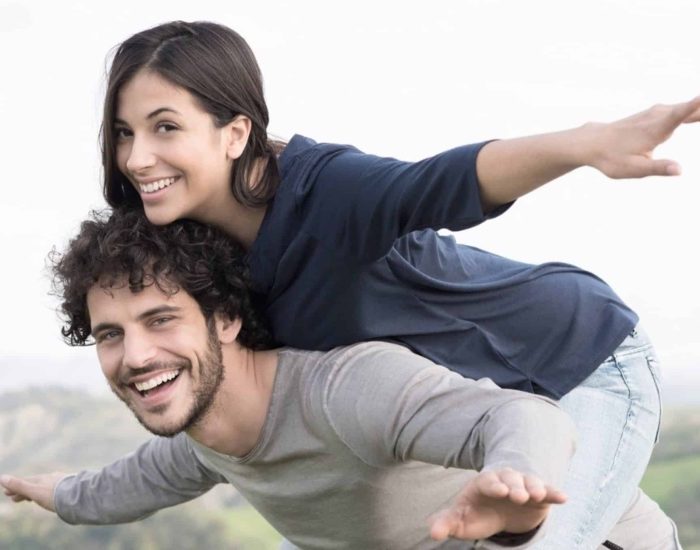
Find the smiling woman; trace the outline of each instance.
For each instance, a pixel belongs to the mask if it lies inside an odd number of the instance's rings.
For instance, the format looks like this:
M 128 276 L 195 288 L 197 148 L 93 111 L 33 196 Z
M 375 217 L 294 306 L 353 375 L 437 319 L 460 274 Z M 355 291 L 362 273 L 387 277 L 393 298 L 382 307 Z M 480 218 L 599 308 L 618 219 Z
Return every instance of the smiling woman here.
M 202 110 L 193 96 L 149 70 L 142 69 L 122 87 L 119 93 L 115 122 L 117 168 L 125 175 L 140 197 L 148 217 L 153 223 L 164 224 L 185 217 L 200 217 L 205 212 L 219 211 L 230 213 L 237 203 L 229 189 L 229 181 L 234 159 L 239 158 L 245 146 L 244 138 L 248 135 L 248 119 L 237 118 L 225 125 L 217 128 L 212 117 Z
M 105 168 L 105 193 L 109 203 L 139 204 L 140 200 L 127 181 L 128 173 L 124 171 L 126 158 L 122 166 L 113 156 L 115 149 L 114 138 L 124 134 L 119 130 L 119 121 L 130 115 L 123 110 L 137 107 L 123 95 L 130 88 L 146 101 L 136 114 L 139 121 L 177 110 L 169 101 L 178 99 L 197 103 L 199 113 L 207 113 L 207 123 L 221 129 L 242 114 L 250 134 L 245 140 L 245 147 L 236 152 L 236 166 L 229 165 L 225 180 L 230 181 L 233 194 L 238 201 L 252 206 L 265 204 L 274 193 L 277 182 L 276 163 L 263 163 L 258 184 L 251 190 L 247 180 L 253 165 L 274 157 L 281 149 L 274 141 L 268 140 L 266 131 L 269 117 L 263 94 L 262 77 L 253 53 L 240 35 L 220 25 L 201 23 L 199 31 L 186 23 L 176 22 L 155 29 L 121 45 L 115 55 L 110 72 L 103 122 L 103 161 Z M 176 103 L 190 112 L 182 102 Z M 207 68 L 216 67 L 216 72 Z

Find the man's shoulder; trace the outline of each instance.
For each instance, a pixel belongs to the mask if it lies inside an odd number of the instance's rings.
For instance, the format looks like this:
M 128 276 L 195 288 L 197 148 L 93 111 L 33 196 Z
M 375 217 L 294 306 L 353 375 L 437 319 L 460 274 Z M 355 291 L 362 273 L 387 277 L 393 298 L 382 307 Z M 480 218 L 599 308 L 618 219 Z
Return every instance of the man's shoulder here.
M 373 392 L 404 387 L 414 381 L 421 380 L 426 377 L 449 377 L 458 375 L 413 352 L 406 347 L 399 344 L 385 341 L 368 341 L 351 345 L 338 347 L 326 352 L 300 350 L 287 347 L 280 351 L 280 364 L 279 368 L 282 372 L 281 382 L 284 386 L 295 379 L 300 390 L 306 392 L 307 396 L 315 395 L 326 404 L 333 395 L 346 394 L 358 394 L 373 387 Z
M 438 366 L 430 360 L 416 354 L 406 347 L 400 344 L 388 341 L 372 340 L 334 348 L 328 351 L 320 351 L 302 350 L 294 348 L 282 348 L 279 353 L 282 364 L 297 364 L 313 369 L 319 369 L 346 368 L 358 366 L 369 368 L 375 365 L 394 366 L 401 368 L 419 369 Z

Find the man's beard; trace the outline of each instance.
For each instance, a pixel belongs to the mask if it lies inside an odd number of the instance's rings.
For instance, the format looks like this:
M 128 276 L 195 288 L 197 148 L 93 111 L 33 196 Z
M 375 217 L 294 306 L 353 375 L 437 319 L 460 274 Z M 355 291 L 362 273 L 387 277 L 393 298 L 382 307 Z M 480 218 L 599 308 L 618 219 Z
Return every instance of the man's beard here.
M 224 371 L 221 347 L 214 327 L 209 325 L 207 348 L 201 357 L 196 353 L 199 365 L 199 383 L 193 390 L 193 402 L 181 421 L 171 426 L 165 426 L 161 427 L 152 425 L 139 415 L 131 401 L 112 388 L 114 392 L 131 410 L 141 425 L 154 435 L 166 437 L 172 437 L 183 431 L 193 428 L 202 421 L 211 408 L 212 404 L 224 378 Z M 190 378 L 194 381 L 192 377 L 192 362 L 187 359 L 178 361 L 153 363 L 143 368 L 145 372 L 151 371 L 179 369 L 183 372 L 188 371 Z M 152 414 L 164 413 L 170 405 L 166 404 L 150 412 Z

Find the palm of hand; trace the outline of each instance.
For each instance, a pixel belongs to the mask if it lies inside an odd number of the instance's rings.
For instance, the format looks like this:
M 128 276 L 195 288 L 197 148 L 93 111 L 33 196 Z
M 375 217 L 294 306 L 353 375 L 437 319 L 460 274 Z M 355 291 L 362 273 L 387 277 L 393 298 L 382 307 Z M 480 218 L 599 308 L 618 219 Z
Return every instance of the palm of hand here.
M 566 497 L 560 492 L 547 486 L 538 478 L 522 474 L 509 468 L 504 468 L 496 471 L 482 472 L 470 480 L 449 508 L 439 512 L 431 518 L 431 536 L 437 540 L 443 540 L 449 537 L 464 539 L 482 539 L 502 531 L 516 533 L 529 531 L 535 528 L 546 518 L 551 503 L 564 503 Z

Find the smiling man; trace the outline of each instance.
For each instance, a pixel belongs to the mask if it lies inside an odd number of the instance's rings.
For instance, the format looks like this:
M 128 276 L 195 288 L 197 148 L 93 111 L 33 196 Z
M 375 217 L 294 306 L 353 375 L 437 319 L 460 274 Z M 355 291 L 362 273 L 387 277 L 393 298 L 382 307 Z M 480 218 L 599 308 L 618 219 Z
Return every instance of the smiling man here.
M 271 348 L 269 335 L 257 316 L 247 292 L 242 252 L 227 238 L 211 228 L 187 220 L 160 227 L 149 224 L 139 212 L 116 212 L 108 218 L 98 216 L 84 223 L 66 254 L 56 259 L 55 274 L 67 323 L 62 332 L 71 344 L 82 345 L 94 338 L 100 364 L 113 391 L 155 437 L 131 454 L 97 472 L 40 475 L 24 479 L 2 475 L 6 494 L 16 501 L 31 500 L 56 513 L 68 523 L 103 524 L 133 521 L 204 493 L 218 483 L 232 483 L 289 541 L 301 548 L 465 548 L 461 539 L 481 539 L 479 547 L 527 547 L 540 536 L 550 505 L 563 502 L 565 497 L 550 485 L 560 481 L 574 448 L 572 422 L 548 399 L 496 387 L 490 380 L 467 380 L 399 346 L 381 342 L 369 342 L 322 352 Z

